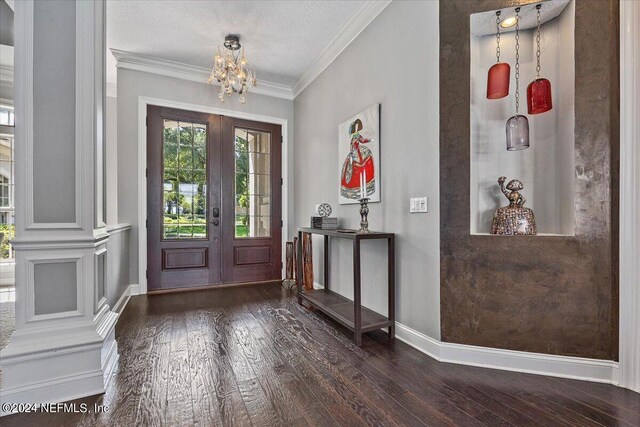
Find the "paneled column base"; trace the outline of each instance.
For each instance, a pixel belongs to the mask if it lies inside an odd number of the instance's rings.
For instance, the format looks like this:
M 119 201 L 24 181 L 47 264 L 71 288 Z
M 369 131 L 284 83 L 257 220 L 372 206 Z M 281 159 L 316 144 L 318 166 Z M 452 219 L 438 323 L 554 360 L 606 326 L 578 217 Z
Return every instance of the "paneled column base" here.
M 118 316 L 106 307 L 97 314 L 95 323 L 62 328 L 44 328 L 23 333 L 17 331 L 13 334 L 9 343 L 0 353 L 2 375 L 1 380 L 0 403 L 47 403 L 62 402 L 86 396 L 104 393 L 114 373 L 119 356 L 115 334 L 115 326 Z M 10 414 L 3 409 L 0 415 Z

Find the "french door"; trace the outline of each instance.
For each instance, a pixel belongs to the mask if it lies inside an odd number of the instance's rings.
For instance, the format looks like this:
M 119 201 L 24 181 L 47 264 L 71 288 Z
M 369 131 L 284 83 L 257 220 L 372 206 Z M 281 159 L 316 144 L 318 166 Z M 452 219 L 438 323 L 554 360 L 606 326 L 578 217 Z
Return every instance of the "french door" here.
M 281 131 L 279 126 L 211 114 L 186 111 L 164 107 L 147 106 L 147 265 L 148 289 L 152 291 L 220 284 L 281 280 Z

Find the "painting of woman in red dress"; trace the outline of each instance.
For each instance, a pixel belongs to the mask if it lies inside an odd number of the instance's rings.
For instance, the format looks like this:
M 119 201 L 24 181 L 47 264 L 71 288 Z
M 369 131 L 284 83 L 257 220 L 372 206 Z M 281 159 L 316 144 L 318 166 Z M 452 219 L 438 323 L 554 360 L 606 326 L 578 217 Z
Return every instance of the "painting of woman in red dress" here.
M 355 119 L 347 121 L 340 126 L 342 132 L 345 132 L 345 126 L 348 122 L 348 153 L 343 154 L 340 178 L 340 194 L 339 200 L 341 204 L 356 203 L 362 198 L 362 182 L 366 183 L 366 197 L 371 199 L 370 201 L 375 202 L 380 200 L 377 186 L 378 176 L 378 142 L 374 130 L 378 130 L 378 104 L 358 115 Z M 341 133 L 340 139 L 345 148 L 347 141 L 342 142 L 345 134 Z

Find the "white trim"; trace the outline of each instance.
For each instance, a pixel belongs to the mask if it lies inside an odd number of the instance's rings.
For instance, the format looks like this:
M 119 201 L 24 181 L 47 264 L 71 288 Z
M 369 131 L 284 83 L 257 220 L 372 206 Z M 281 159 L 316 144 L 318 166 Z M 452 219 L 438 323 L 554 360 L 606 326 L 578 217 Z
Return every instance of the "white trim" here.
M 106 356 L 103 358 L 102 367 L 104 390 L 107 390 L 112 380 L 115 376 L 116 371 L 120 357 L 118 350 L 117 342 L 115 339 L 115 330 L 114 333 L 114 339 L 108 341 L 111 343 L 109 347 L 106 352 Z
M 122 294 L 118 301 L 113 305 L 112 311 L 120 315 L 126 307 L 132 295 L 133 296 L 138 294 L 133 292 L 137 291 L 137 285 L 131 283 L 125 290 Z
M 117 62 L 117 68 L 138 71 L 206 84 L 208 78 L 210 74 L 209 69 L 168 60 L 161 59 L 145 55 L 133 53 L 115 49 L 110 49 Z M 290 100 L 294 100 L 292 88 L 286 85 L 262 80 L 258 79 L 257 86 L 249 89 L 249 97 L 252 93 Z
M 28 212 L 30 205 L 32 208 L 33 179 L 32 170 L 33 146 L 33 90 L 34 6 L 33 0 L 20 2 L 15 14 L 14 30 L 15 34 L 14 67 L 17 78 L 14 84 L 15 115 L 20 118 L 15 129 L 15 182 L 23 184 L 15 186 L 16 228 L 18 233 L 26 227 L 30 213 Z
M 147 217 L 146 164 L 147 160 L 146 115 L 147 105 L 154 105 L 191 111 L 222 115 L 236 118 L 281 125 L 282 141 L 281 159 L 283 184 L 282 189 L 282 254 L 286 254 L 286 244 L 288 233 L 289 219 L 288 215 L 289 201 L 289 193 L 288 148 L 289 144 L 288 127 L 288 120 L 281 118 L 225 109 L 221 108 L 140 96 L 138 102 L 138 241 L 139 294 L 147 294 L 147 281 L 146 277 L 147 261 L 147 233 L 144 225 Z M 284 277 L 284 262 L 283 264 L 282 277 Z
M 16 238 L 11 240 L 11 244 L 14 249 L 25 250 L 49 250 L 80 249 L 93 248 L 105 242 L 107 235 L 102 235 L 98 237 L 78 236 L 80 237 L 68 237 L 68 234 L 52 234 L 36 238 Z
M 322 73 L 359 34 L 390 4 L 392 0 L 366 1 L 362 6 L 347 22 L 309 66 L 295 84 L 291 87 L 287 85 L 258 79 L 257 86 L 248 92 L 289 100 L 293 100 Z M 190 81 L 205 83 L 210 75 L 210 70 L 205 68 L 111 48 L 111 52 L 116 59 L 118 68 L 145 72 Z M 111 83 L 107 85 L 107 96 L 116 97 L 115 84 Z
M 640 20 L 640 4 L 635 0 L 628 0 L 620 2 L 620 128 L 620 258 L 620 288 L 619 337 L 620 385 L 640 392 L 640 264 L 638 260 L 640 256 L 640 196 L 638 192 L 640 188 L 640 127 L 637 123 L 640 112 L 640 31 L 638 24 Z
M 26 256 L 24 259 L 26 263 L 27 269 L 26 299 L 29 303 L 27 309 L 25 323 L 40 322 L 55 319 L 63 319 L 83 316 L 83 305 L 84 291 L 82 278 L 84 277 L 83 262 L 83 255 L 79 253 L 65 256 L 51 256 L 46 254 L 43 256 Z M 74 285 L 76 288 L 76 309 L 64 312 L 56 312 L 48 314 L 35 315 L 35 266 L 41 264 L 65 264 L 70 263 L 75 264 L 76 276 L 76 281 Z
M 117 84 L 115 83 L 110 82 L 106 82 L 106 96 L 109 97 L 113 98 L 117 98 Z
M 130 296 L 134 296 L 139 295 L 141 294 L 140 289 L 140 285 L 138 284 L 130 284 L 129 286 L 130 292 Z
M 17 18 L 15 28 L 22 27 L 25 32 L 24 36 L 26 41 L 25 52 L 15 48 L 15 65 L 20 73 L 24 73 L 23 87 L 16 87 L 15 99 L 21 99 L 24 103 L 19 112 L 24 114 L 23 125 L 15 128 L 24 133 L 24 140 L 19 141 L 25 146 L 26 154 L 24 168 L 26 175 L 24 181 L 26 194 L 24 195 L 25 219 L 24 229 L 32 231 L 59 230 L 83 230 L 86 223 L 85 214 L 83 210 L 84 186 L 92 185 L 83 181 L 85 168 L 89 168 L 84 157 L 85 141 L 92 141 L 93 93 L 93 38 L 87 35 L 93 35 L 93 19 L 87 19 L 87 15 L 93 12 L 93 6 L 79 5 L 76 9 L 75 29 L 76 33 L 75 62 L 76 79 L 75 86 L 75 201 L 75 221 L 64 223 L 35 223 L 33 180 L 34 167 L 33 162 L 33 92 L 34 2 L 30 0 L 25 2 L 27 12 L 24 21 L 18 22 Z M 20 176 L 16 176 L 16 182 L 22 181 Z M 23 197 L 17 192 L 16 197 Z M 23 64 L 25 69 L 20 69 Z
M 88 396 L 104 393 L 106 389 L 103 385 L 104 378 L 101 370 L 96 370 L 81 374 L 72 375 L 41 383 L 32 384 L 18 388 L 7 390 L 2 390 L 3 403 L 52 402 L 51 396 L 55 395 L 57 396 L 53 402 L 66 402 Z M 9 415 L 13 412 L 6 412 L 0 409 L 0 417 Z
M 119 233 L 130 230 L 131 228 L 131 224 L 125 223 L 118 223 L 120 224 L 116 224 L 108 225 L 106 227 L 106 233 L 110 235 Z
M 104 392 L 112 378 L 118 359 L 117 343 L 115 339 L 115 324 L 118 318 L 116 314 L 109 311 L 105 307 L 103 316 L 96 316 L 97 325 L 61 329 L 54 328 L 49 334 L 44 328 L 35 332 L 31 339 L 18 331 L 13 335 L 9 345 L 1 351 L 3 374 L 3 387 L 0 391 L 0 400 L 4 403 L 22 403 L 61 402 Z M 0 416 L 8 414 L 0 409 Z
M 391 0 L 383 0 L 366 2 L 348 21 L 314 61 L 313 61 L 293 87 L 294 98 L 300 95 L 306 87 L 310 85 L 340 54 L 391 2 Z
M 525 352 L 482 347 L 442 342 L 416 331 L 411 328 L 400 323 L 396 323 L 396 337 L 411 346 L 437 360 L 443 362 L 474 366 L 486 368 L 519 372 L 604 383 L 617 384 L 618 378 L 618 363 L 613 361 Z

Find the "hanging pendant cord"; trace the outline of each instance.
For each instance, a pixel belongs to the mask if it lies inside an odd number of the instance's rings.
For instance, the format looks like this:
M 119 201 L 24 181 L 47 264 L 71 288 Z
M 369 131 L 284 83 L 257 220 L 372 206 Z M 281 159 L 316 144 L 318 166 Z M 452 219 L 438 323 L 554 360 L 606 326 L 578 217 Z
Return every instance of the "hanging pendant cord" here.
M 537 60 L 537 65 L 536 69 L 537 73 L 537 77 L 540 77 L 540 59 L 541 55 L 540 42 L 541 37 L 540 36 L 540 10 L 541 6 L 539 3 L 536 7 L 537 11 L 537 34 L 536 38 L 537 46 L 537 54 L 536 52 Z
M 515 70 L 516 88 L 515 96 L 516 106 L 516 116 L 519 111 L 519 15 L 520 7 L 515 9 L 516 15 L 516 32 L 515 36 L 516 58 Z
M 500 60 L 500 21 L 499 16 L 500 18 L 501 11 L 497 11 L 496 14 L 496 38 L 497 42 L 496 53 L 497 61 L 499 64 Z

